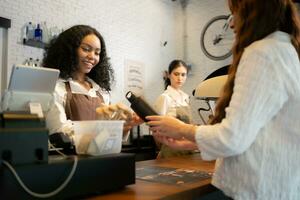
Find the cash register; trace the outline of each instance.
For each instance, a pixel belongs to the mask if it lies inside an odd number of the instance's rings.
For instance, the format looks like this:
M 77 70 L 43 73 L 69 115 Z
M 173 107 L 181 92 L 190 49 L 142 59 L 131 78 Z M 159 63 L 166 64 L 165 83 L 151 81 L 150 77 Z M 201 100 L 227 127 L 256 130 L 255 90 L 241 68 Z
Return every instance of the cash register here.
M 13 67 L 8 88 L 3 96 L 1 104 L 0 121 L 0 159 L 1 163 L 0 176 L 0 199 L 59 199 L 82 198 L 91 195 L 99 194 L 121 188 L 127 185 L 135 183 L 135 161 L 134 154 L 123 153 L 111 154 L 99 156 L 85 156 L 71 155 L 67 156 L 55 155 L 48 155 L 48 133 L 43 116 L 43 113 L 50 107 L 53 100 L 52 94 L 59 74 L 58 70 L 44 68 L 15 65 Z

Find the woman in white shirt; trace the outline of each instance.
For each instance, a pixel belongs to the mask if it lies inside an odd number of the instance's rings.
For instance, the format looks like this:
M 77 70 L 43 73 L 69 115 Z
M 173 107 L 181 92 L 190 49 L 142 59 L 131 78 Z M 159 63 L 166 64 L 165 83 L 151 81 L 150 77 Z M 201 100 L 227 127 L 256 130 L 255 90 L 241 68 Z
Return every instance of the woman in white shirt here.
M 166 115 L 175 117 L 186 123 L 191 123 L 192 119 L 189 99 L 189 95 L 181 90 L 182 87 L 186 81 L 188 70 L 186 63 L 181 60 L 173 60 L 169 65 L 168 70 L 164 78 L 165 84 L 165 90 L 157 99 L 155 104 L 155 108 L 157 112 L 161 115 Z M 158 141 L 157 143 L 160 148 L 160 151 L 157 158 L 163 158 L 175 156 L 184 155 L 192 153 L 191 151 L 177 150 L 172 149 L 165 145 L 161 145 Z
M 154 116 L 147 117 L 151 129 L 160 141 L 176 149 L 200 149 L 202 159 L 211 160 L 217 159 L 212 184 L 221 190 L 228 196 L 236 200 L 263 200 L 270 199 L 295 200 L 300 199 L 300 159 L 298 159 L 300 150 L 300 65 L 299 61 L 300 51 L 300 27 L 299 17 L 294 3 L 290 0 L 229 0 L 229 6 L 234 17 L 232 25 L 236 34 L 236 39 L 233 49 L 233 62 L 229 70 L 229 76 L 222 95 L 217 103 L 215 115 L 211 125 L 194 126 L 170 117 Z

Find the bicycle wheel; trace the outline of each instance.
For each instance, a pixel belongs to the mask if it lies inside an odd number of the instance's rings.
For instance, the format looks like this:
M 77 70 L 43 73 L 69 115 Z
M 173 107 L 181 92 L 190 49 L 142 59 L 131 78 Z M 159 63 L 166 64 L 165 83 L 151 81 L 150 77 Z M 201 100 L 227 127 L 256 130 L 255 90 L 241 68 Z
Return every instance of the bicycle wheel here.
M 223 60 L 227 58 L 232 54 L 231 50 L 234 39 L 234 34 L 232 30 L 228 27 L 229 26 L 228 21 L 229 16 L 227 15 L 221 15 L 213 18 L 209 21 L 207 23 L 204 27 L 201 33 L 200 40 L 200 45 L 203 52 L 207 57 L 213 60 Z M 224 28 L 226 25 L 227 27 L 228 28 Z

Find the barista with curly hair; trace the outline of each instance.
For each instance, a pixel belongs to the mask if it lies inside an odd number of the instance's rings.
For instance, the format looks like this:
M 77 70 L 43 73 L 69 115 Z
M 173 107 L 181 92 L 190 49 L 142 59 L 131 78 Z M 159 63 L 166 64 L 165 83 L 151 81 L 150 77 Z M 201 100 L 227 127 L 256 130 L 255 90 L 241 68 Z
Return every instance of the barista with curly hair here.
M 55 99 L 55 104 L 47 114 L 46 120 L 50 133 L 62 132 L 67 135 L 73 135 L 73 120 L 96 120 L 96 108 L 102 105 L 109 105 L 110 99 L 111 84 L 114 79 L 114 73 L 107 56 L 105 43 L 103 38 L 97 30 L 87 25 L 76 25 L 61 33 L 59 36 L 51 41 L 49 46 L 46 50 L 43 62 L 43 66 L 60 70 L 60 76 L 57 82 L 54 95 Z

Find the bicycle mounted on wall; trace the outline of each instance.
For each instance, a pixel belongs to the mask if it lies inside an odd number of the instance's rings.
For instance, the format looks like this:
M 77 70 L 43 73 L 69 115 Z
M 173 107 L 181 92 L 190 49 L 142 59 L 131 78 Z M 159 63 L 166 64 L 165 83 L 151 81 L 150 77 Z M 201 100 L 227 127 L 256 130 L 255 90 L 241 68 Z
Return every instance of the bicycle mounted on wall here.
M 223 60 L 231 56 L 232 54 L 231 50 L 234 39 L 234 34 L 230 27 L 230 23 L 234 16 L 230 15 L 220 15 L 213 18 L 207 22 L 202 31 L 200 37 L 200 45 L 203 52 L 207 57 L 213 60 L 220 61 L 218 60 Z

